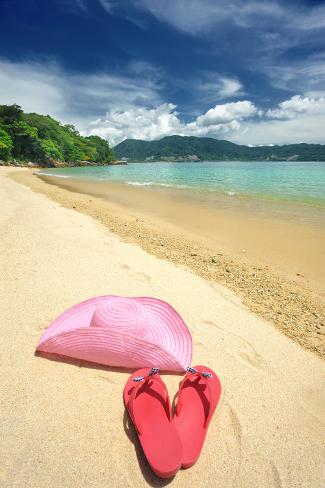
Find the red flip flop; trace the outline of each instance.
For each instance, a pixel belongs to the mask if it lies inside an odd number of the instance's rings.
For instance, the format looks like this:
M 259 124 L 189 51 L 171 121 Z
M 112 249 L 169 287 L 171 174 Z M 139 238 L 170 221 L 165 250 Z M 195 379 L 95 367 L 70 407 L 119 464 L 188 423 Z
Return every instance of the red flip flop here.
M 139 370 L 130 376 L 125 386 L 123 395 L 126 408 L 137 431 L 142 448 L 151 468 L 158 477 L 165 478 L 169 478 L 175 475 L 181 466 L 182 460 L 182 446 L 178 435 L 172 420 L 170 402 L 166 386 L 159 375 L 157 368 L 145 368 Z
M 183 468 L 189 468 L 196 462 L 200 455 L 206 435 L 208 427 L 214 412 L 219 402 L 221 391 L 221 384 L 217 375 L 210 369 L 204 366 L 187 367 L 187 373 L 184 379 L 180 382 L 176 412 L 173 421 L 183 446 L 182 465 Z

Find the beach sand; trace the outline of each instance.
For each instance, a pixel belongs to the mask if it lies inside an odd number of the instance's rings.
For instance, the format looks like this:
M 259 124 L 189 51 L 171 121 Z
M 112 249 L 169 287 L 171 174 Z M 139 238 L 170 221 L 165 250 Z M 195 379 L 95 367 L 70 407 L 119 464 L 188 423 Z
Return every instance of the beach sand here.
M 117 234 L 126 242 L 138 244 L 149 253 L 163 259 L 190 269 L 203 278 L 226 286 L 236 293 L 250 310 L 257 313 L 306 348 L 325 358 L 325 266 L 325 230 L 320 221 L 318 210 L 312 213 L 319 226 L 310 225 L 311 212 L 307 223 L 303 210 L 299 213 L 300 224 L 289 222 L 280 215 L 278 223 L 268 214 L 265 221 L 249 212 L 220 208 L 211 209 L 183 196 L 182 192 L 166 190 L 150 190 L 117 183 L 94 183 L 81 180 L 36 176 L 33 171 L 22 170 L 10 173 L 11 178 L 51 198 L 67 208 L 74 209 L 89 215 L 105 225 L 109 230 Z M 243 249 L 244 244 L 248 238 L 251 244 Z M 264 208 L 262 214 L 266 218 Z
M 262 265 L 270 267 L 278 274 L 314 289 L 325 297 L 325 266 L 320 266 L 319 262 L 325 262 L 325 208 L 298 204 L 226 196 L 213 192 L 193 191 L 175 188 L 136 186 L 114 181 L 89 180 L 81 178 L 50 176 L 46 176 L 40 172 L 39 178 L 45 182 L 76 193 L 90 195 L 112 204 L 118 205 L 121 214 L 131 210 L 136 214 L 143 217 L 144 221 L 150 219 L 170 233 L 183 234 L 188 239 L 199 239 L 201 244 L 214 250 L 257 266 Z
M 267 322 L 247 309 L 236 295 L 223 286 L 208 281 L 188 270 L 149 254 L 136 245 L 124 242 L 95 219 L 59 204 L 6 177 L 17 169 L 0 168 L 1 278 L 0 327 L 1 393 L 0 486 L 4 488 L 23 487 L 137 487 L 154 486 L 237 488 L 323 488 L 325 483 L 325 448 L 324 437 L 325 369 L 323 361 L 288 338 Z M 217 372 L 223 384 L 223 399 L 211 424 L 201 457 L 192 469 L 179 471 L 173 480 L 163 481 L 154 476 L 147 465 L 132 427 L 124 410 L 122 392 L 129 373 L 88 364 L 53 361 L 34 355 L 35 345 L 48 323 L 69 306 L 87 298 L 103 294 L 118 294 L 132 296 L 150 295 L 166 300 L 180 312 L 192 332 L 194 345 L 193 364 L 206 364 Z M 163 374 L 172 398 L 177 391 L 180 376 Z

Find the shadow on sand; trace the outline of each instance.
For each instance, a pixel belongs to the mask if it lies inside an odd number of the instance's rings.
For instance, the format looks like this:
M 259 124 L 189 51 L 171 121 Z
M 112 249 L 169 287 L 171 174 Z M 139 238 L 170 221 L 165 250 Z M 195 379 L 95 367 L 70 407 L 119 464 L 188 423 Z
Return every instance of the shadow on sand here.
M 162 479 L 155 475 L 151 469 L 145 457 L 136 431 L 126 410 L 125 410 L 123 418 L 123 426 L 127 436 L 132 443 L 134 447 L 139 465 L 144 478 L 149 485 L 155 488 L 158 487 L 163 487 L 171 483 L 174 478 Z M 135 370 L 133 369 L 121 368 L 106 366 L 95 363 L 75 359 L 65 356 L 54 354 L 45 353 L 40 351 L 36 351 L 34 356 L 57 362 L 61 362 L 81 368 L 95 369 L 105 371 L 131 374 Z

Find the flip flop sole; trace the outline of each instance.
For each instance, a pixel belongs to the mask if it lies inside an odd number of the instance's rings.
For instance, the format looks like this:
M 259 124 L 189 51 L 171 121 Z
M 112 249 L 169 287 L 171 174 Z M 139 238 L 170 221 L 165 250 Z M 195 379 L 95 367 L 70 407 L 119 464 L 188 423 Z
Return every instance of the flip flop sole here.
M 182 446 L 178 435 L 174 425 L 167 415 L 166 410 L 166 387 L 159 377 L 140 384 L 133 381 L 133 378 L 141 376 L 147 376 L 151 368 L 144 368 L 131 375 L 125 386 L 123 395 L 125 405 L 130 417 L 138 432 L 138 436 L 144 453 L 151 468 L 156 475 L 162 478 L 169 478 L 174 476 L 181 466 L 182 454 Z M 138 388 L 135 400 L 136 404 L 130 409 L 130 404 L 132 393 L 134 388 Z
M 212 378 L 204 380 L 203 378 L 195 375 L 189 375 L 182 386 L 181 401 L 181 408 L 179 414 L 174 416 L 173 421 L 180 438 L 183 447 L 182 468 L 188 468 L 194 465 L 200 455 L 205 439 L 210 421 L 220 401 L 221 389 L 221 383 L 214 371 L 205 366 L 195 366 L 194 368 L 200 372 L 204 371 L 212 374 Z M 206 382 L 211 382 L 209 391 Z

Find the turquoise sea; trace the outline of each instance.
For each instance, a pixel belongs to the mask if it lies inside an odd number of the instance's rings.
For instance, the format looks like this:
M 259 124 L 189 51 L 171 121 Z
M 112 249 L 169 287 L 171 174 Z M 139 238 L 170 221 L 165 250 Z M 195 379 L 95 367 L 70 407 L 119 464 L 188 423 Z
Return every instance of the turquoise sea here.
M 235 198 L 241 197 L 282 202 L 290 202 L 321 207 L 325 207 L 325 162 L 226 162 L 150 163 L 132 163 L 120 166 L 80 167 L 42 170 L 38 173 L 51 175 L 63 178 L 79 178 L 91 180 L 112 181 L 124 182 L 129 185 L 142 186 L 153 186 L 189 189 L 201 192 L 213 192 Z

